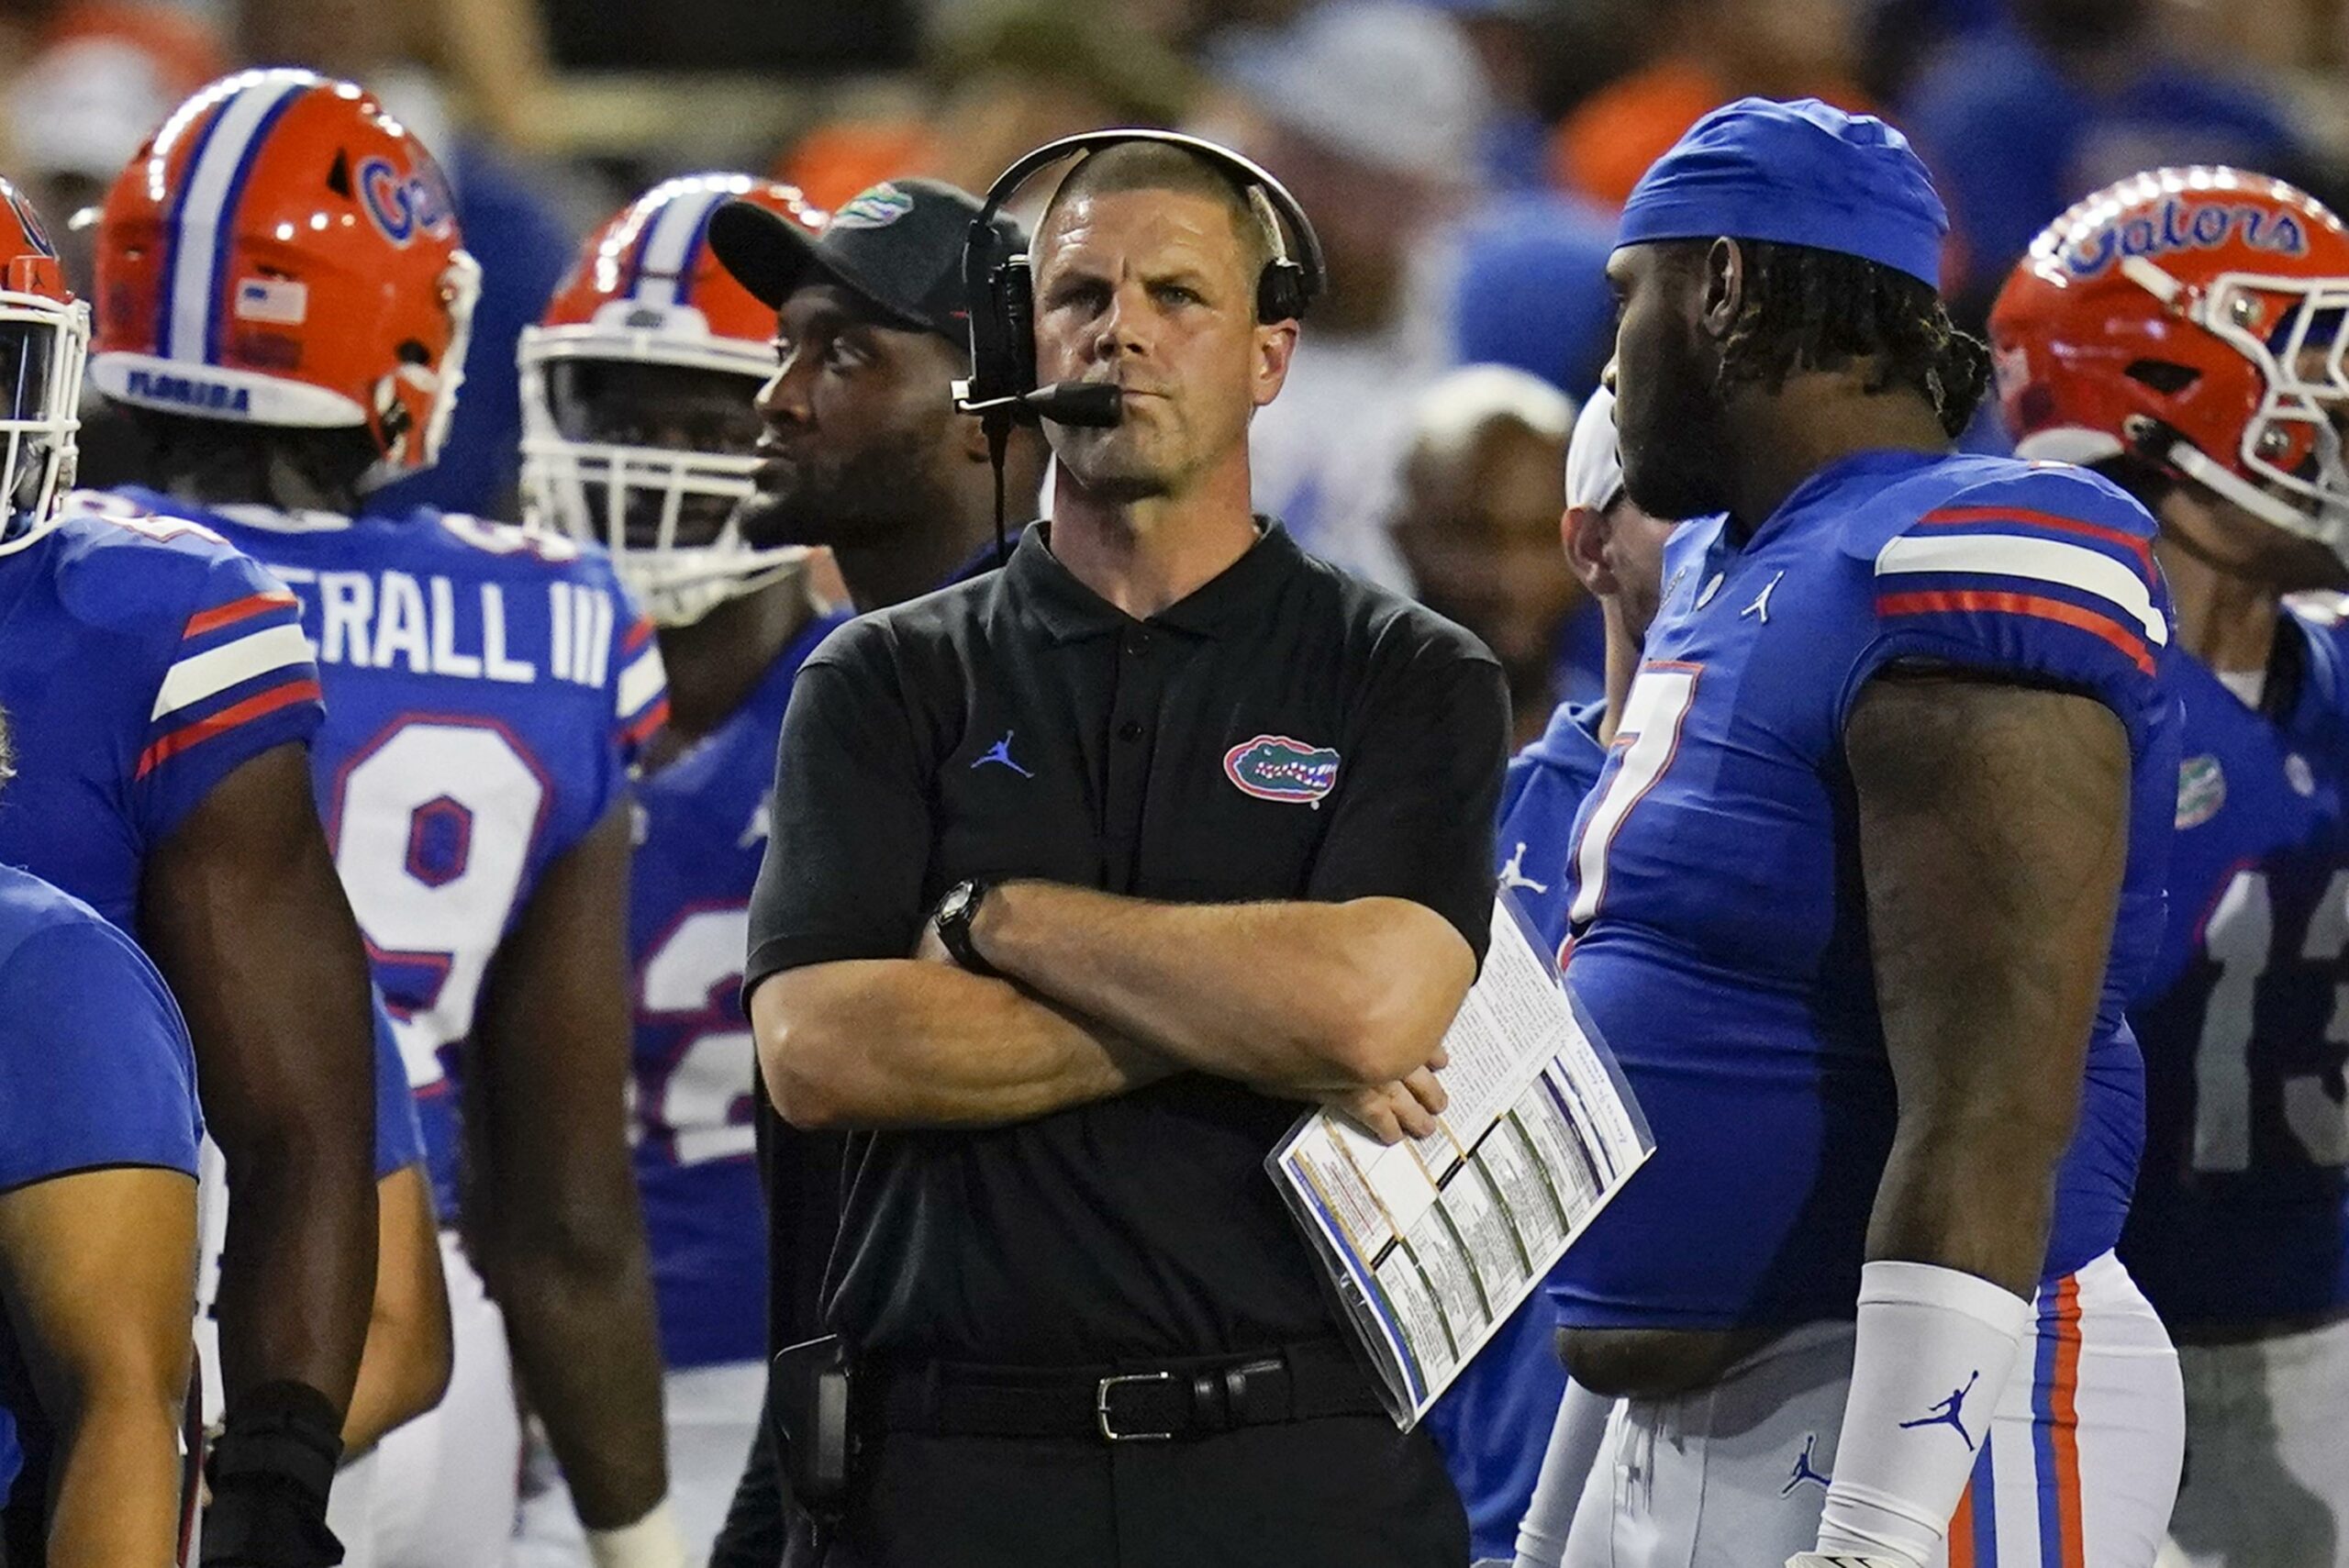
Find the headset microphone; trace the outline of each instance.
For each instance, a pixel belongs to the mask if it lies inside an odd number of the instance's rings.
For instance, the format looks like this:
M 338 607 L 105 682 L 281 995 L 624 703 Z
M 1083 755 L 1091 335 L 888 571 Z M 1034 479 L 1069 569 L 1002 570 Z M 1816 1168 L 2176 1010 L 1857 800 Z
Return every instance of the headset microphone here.
M 1088 428 L 1112 428 L 1121 423 L 1123 409 L 1122 393 L 1116 384 L 1098 383 L 1061 383 L 1042 387 L 1020 398 L 1021 404 L 1043 419 L 1071 427 Z
M 968 381 L 955 383 L 955 406 L 960 413 L 983 415 L 1001 411 L 1019 411 L 1041 419 L 1074 428 L 1113 428 L 1122 421 L 1122 394 L 1119 387 L 1110 383 L 1063 382 L 1014 395 L 978 400 L 971 398 Z
M 1007 528 L 1006 464 L 1008 434 L 1015 420 L 1024 418 L 1030 422 L 1040 419 L 1072 427 L 1107 428 L 1122 423 L 1122 390 L 1113 384 L 1072 382 L 1055 384 L 1015 394 L 985 398 L 974 397 L 974 382 L 960 379 L 951 385 L 954 405 L 958 412 L 981 416 L 987 441 L 994 484 L 994 517 L 998 566 L 1008 562 L 1009 553 Z

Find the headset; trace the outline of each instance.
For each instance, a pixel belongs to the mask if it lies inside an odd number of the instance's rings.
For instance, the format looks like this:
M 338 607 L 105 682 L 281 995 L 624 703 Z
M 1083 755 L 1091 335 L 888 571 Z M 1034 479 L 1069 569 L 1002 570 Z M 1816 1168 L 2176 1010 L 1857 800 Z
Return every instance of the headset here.
M 970 337 L 971 375 L 954 388 L 958 409 L 983 416 L 991 436 L 1008 436 L 1009 425 L 1050 418 L 1058 423 L 1103 427 L 1118 424 L 1122 406 L 1114 388 L 1087 383 L 1037 386 L 1033 337 L 1033 270 L 1027 251 L 1004 253 L 1004 240 L 993 223 L 996 214 L 1039 171 L 1065 159 L 1129 143 L 1156 143 L 1182 149 L 1212 166 L 1242 193 L 1268 233 L 1274 254 L 1256 281 L 1256 318 L 1263 325 L 1300 318 L 1326 288 L 1327 272 L 1321 243 L 1301 205 L 1271 173 L 1250 159 L 1211 141 L 1181 133 L 1146 128 L 1116 128 L 1071 135 L 1041 146 L 1017 160 L 991 185 L 966 235 L 961 265 Z M 1292 258 L 1283 230 L 1284 219 L 1300 254 Z

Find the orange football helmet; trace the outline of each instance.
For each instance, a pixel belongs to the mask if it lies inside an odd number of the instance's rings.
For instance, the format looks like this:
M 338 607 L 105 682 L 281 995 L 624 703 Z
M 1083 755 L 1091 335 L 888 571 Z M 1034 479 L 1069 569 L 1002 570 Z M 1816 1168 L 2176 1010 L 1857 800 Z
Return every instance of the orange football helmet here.
M 100 321 L 91 376 L 109 398 L 166 412 L 267 426 L 365 428 L 381 456 L 362 483 L 371 488 L 435 462 L 453 408 L 479 284 L 479 267 L 462 246 L 448 185 L 433 157 L 362 87 L 295 69 L 232 74 L 202 89 L 174 112 L 117 179 L 101 213 L 95 273 Z
M 69 292 L 53 246 L 37 213 L 13 184 L 0 179 L 0 373 L 7 373 L 14 390 L 11 404 L 0 413 L 0 435 L 6 436 L 6 511 L 0 522 L 0 552 L 19 547 L 44 530 L 55 517 L 55 498 L 72 485 L 76 457 L 77 410 L 90 330 L 90 309 Z
M 2336 216 L 2307 194 L 2269 176 L 2221 167 L 2166 168 L 2133 176 L 2082 200 L 2043 232 L 2006 282 L 1988 322 L 2002 415 L 2022 457 L 2091 463 L 2129 452 L 2177 477 L 2193 480 L 2267 522 L 2349 556 L 2349 470 L 2335 417 L 2348 417 L 2349 233 Z
M 773 370 L 775 315 L 724 270 L 705 241 L 709 216 L 727 200 L 745 200 L 815 229 L 822 218 L 792 186 L 740 174 L 711 173 L 673 179 L 652 188 L 594 231 L 538 327 L 524 329 L 518 350 L 523 413 L 521 485 L 527 522 L 607 547 L 621 575 L 659 625 L 689 625 L 720 603 L 763 586 L 807 557 L 799 547 L 756 549 L 740 539 L 732 513 L 750 494 L 759 460 L 749 453 L 600 439 L 575 414 L 581 387 L 627 367 L 660 366 L 738 379 L 744 411 Z

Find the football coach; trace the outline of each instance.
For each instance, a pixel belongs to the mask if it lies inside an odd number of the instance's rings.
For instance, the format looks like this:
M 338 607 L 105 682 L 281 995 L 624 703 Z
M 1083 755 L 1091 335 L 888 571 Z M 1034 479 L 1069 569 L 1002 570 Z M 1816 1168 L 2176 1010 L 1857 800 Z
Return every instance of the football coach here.
M 1491 832 L 1509 726 L 1500 668 L 1475 639 L 1428 611 L 1312 559 L 1250 506 L 1249 420 L 1279 393 L 1315 278 L 1300 275 L 1255 169 L 1216 149 L 1136 139 L 1086 153 L 1054 193 L 1031 248 L 1038 380 L 1114 384 L 1122 417 L 1110 428 L 1046 428 L 1057 460 L 1052 519 L 1027 529 L 1004 570 L 846 625 L 807 662 L 791 699 L 744 982 L 766 1084 L 787 1120 L 853 1134 L 822 1309 L 837 1345 L 807 1353 L 806 1397 L 786 1400 L 787 1468 L 822 1526 L 795 1565 L 1187 1568 L 1200 1563 L 1457 1568 L 1468 1551 L 1463 1508 L 1427 1436 L 1397 1433 L 1264 1164 L 1305 1105 L 1338 1105 L 1385 1138 L 1433 1131 L 1441 1040 L 1482 959 L 1494 887 Z

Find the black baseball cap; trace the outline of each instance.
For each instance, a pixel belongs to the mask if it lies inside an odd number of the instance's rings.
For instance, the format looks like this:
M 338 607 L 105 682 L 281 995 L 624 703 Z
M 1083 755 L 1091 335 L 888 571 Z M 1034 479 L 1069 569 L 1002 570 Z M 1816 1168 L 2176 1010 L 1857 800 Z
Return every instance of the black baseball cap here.
M 707 240 L 718 261 L 755 297 L 774 308 L 808 282 L 833 283 L 861 298 L 892 326 L 940 334 L 959 344 L 967 339 L 967 312 L 962 272 L 963 244 L 981 201 L 956 186 L 926 177 L 885 181 L 868 188 L 833 212 L 819 233 L 754 204 L 730 199 L 711 215 Z M 1026 235 L 1010 217 L 998 213 L 992 220 L 999 258 L 1026 250 Z

